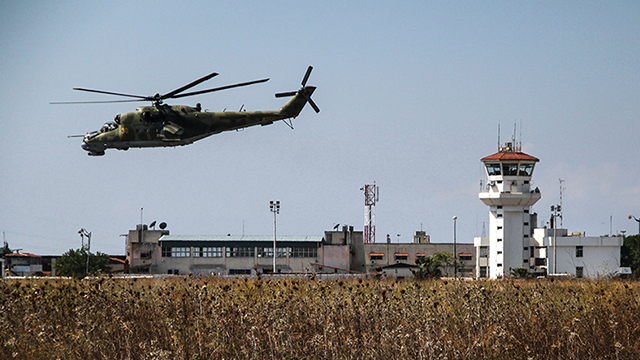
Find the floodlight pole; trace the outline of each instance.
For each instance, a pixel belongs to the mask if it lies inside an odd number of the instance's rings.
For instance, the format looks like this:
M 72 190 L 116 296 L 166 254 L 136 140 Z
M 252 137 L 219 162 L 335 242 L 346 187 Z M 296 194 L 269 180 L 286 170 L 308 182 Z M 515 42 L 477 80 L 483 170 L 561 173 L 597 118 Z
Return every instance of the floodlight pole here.
M 271 200 L 270 203 L 270 210 L 273 214 L 274 216 L 273 231 L 273 264 L 272 275 L 275 275 L 276 271 L 276 216 L 279 212 L 280 208 L 280 201 L 278 200 L 275 201 Z
M 638 222 L 638 238 L 636 242 L 637 246 L 636 245 L 638 253 L 636 254 L 640 254 L 640 219 L 639 219 L 632 215 L 629 215 L 628 219 L 632 219 Z
M 453 234 L 454 244 L 454 278 L 457 279 L 457 254 L 456 256 L 457 250 L 456 232 L 456 228 L 457 216 L 453 216 L 453 220 L 454 230 Z
M 91 232 L 89 232 L 85 229 L 83 228 L 78 231 L 79 235 L 80 234 L 83 241 L 83 248 L 84 246 L 84 236 L 86 236 L 88 240 L 87 243 L 87 249 L 86 268 L 86 276 L 88 276 L 89 266 L 90 243 L 91 236 Z
M 561 205 L 551 205 L 550 210 L 551 208 L 553 219 L 554 236 L 553 247 L 553 258 L 554 256 L 553 265 L 553 274 L 557 274 L 557 228 L 558 224 L 557 223 L 557 219 L 558 217 L 562 218 L 562 216 L 561 212 L 562 208 Z

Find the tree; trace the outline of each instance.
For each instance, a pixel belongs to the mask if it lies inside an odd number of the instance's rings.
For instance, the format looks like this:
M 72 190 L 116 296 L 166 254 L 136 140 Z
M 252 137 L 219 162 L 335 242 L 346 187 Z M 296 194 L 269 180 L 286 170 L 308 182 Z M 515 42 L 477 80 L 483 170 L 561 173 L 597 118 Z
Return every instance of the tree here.
M 56 260 L 55 266 L 57 274 L 61 276 L 83 277 L 87 275 L 87 255 L 89 258 L 89 267 L 88 265 L 89 274 L 94 274 L 105 271 L 109 269 L 109 256 L 106 254 L 98 252 L 95 255 L 87 251 L 86 247 L 83 247 L 77 250 L 71 249 Z
M 452 276 L 455 272 L 455 267 L 461 268 L 459 264 L 456 260 L 453 253 L 448 251 L 442 251 L 434 254 L 434 258 L 439 262 L 440 266 L 444 271 L 447 276 Z
M 626 267 L 630 267 L 632 271 L 633 275 L 632 276 L 636 278 L 640 277 L 640 236 L 638 235 L 634 235 L 625 237 L 623 241 L 623 246 L 621 250 L 621 266 Z
M 512 269 L 510 274 L 512 278 L 522 279 L 530 277 L 530 275 L 527 268 L 521 267 Z
M 8 254 L 11 254 L 13 251 L 9 248 L 9 244 L 5 241 L 4 240 L 4 244 L 2 248 L 2 257 L 3 257 Z
M 440 268 L 442 264 L 438 259 L 437 254 L 433 256 L 426 256 L 420 257 L 416 259 L 416 263 L 419 268 L 415 275 L 416 279 L 420 280 L 432 278 L 439 278 L 443 275 Z

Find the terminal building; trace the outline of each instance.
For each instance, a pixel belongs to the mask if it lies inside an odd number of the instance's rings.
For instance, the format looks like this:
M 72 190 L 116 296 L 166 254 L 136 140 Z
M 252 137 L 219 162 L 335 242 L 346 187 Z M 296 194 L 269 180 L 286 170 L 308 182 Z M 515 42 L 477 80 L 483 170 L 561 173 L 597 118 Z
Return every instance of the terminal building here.
M 138 225 L 136 229 L 128 231 L 127 250 L 128 271 L 134 273 L 185 275 L 243 275 L 268 274 L 273 272 L 273 237 L 264 236 L 204 235 L 193 236 L 185 235 L 171 235 L 168 230 L 151 230 L 145 225 Z M 276 240 L 276 274 L 302 274 L 306 273 L 327 274 L 368 274 L 376 273 L 391 277 L 400 277 L 411 276 L 411 270 L 417 268 L 415 262 L 418 257 L 431 256 L 439 252 L 453 253 L 454 244 L 442 243 L 431 243 L 428 236 L 423 232 L 417 232 L 413 243 L 364 243 L 362 231 L 354 231 L 352 227 L 345 227 L 340 231 L 326 231 L 323 236 L 278 236 Z M 461 262 L 457 270 L 459 276 L 473 276 L 475 263 L 474 259 L 473 244 L 456 244 Z M 453 276 L 453 267 L 444 269 L 444 276 Z

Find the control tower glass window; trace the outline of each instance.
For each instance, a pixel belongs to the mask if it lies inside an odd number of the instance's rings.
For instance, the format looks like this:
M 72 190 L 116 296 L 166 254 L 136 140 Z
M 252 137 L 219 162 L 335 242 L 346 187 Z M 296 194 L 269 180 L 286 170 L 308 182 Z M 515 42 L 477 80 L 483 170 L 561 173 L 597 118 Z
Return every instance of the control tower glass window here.
M 503 175 L 506 176 L 517 176 L 518 168 L 518 164 L 516 163 L 504 163 L 502 167 L 503 167 Z
M 533 170 L 534 164 L 520 164 L 519 171 L 519 175 L 522 176 L 531 176 Z
M 497 176 L 501 175 L 500 164 L 498 163 L 488 163 L 490 164 L 486 164 L 486 166 L 487 172 L 489 176 Z

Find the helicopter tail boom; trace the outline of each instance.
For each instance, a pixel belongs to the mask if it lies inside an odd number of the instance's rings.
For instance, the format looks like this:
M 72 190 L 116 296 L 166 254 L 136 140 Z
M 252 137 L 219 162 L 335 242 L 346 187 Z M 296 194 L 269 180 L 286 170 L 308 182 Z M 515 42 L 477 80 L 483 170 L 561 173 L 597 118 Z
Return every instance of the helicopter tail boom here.
M 303 88 L 304 94 L 302 91 L 295 94 L 295 96 L 288 101 L 279 111 L 280 115 L 284 116 L 288 118 L 294 118 L 298 116 L 306 104 L 316 88 L 312 86 L 306 86 Z

